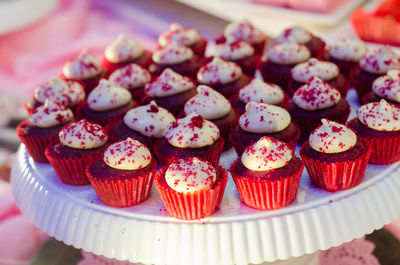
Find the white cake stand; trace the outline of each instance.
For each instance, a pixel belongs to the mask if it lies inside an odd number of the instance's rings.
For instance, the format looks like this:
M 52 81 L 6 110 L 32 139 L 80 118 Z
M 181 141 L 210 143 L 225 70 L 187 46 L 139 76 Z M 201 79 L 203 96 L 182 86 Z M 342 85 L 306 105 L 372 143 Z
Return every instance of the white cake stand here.
M 220 211 L 205 219 L 193 221 L 181 221 L 168 216 L 154 187 L 149 199 L 142 204 L 134 207 L 121 209 L 108 207 L 102 204 L 91 186 L 69 186 L 60 182 L 50 165 L 35 163 L 28 155 L 25 146 L 21 144 L 12 173 L 11 181 L 16 202 L 22 212 L 44 231 L 69 245 L 110 258 L 148 264 L 168 264 L 175 265 L 200 264 L 256 264 L 264 262 L 276 262 L 276 264 L 315 264 L 317 257 L 310 255 L 303 255 L 330 248 L 352 240 L 379 228 L 400 216 L 400 163 L 387 166 L 368 166 L 363 182 L 352 190 L 330 193 L 313 186 L 306 172 L 303 175 L 296 200 L 288 207 L 272 211 L 261 211 L 250 208 L 241 203 L 233 180 L 229 180 Z M 221 158 L 221 165 L 228 166 L 236 156 L 231 149 Z M 301 257 L 296 259 L 288 259 L 292 257 Z

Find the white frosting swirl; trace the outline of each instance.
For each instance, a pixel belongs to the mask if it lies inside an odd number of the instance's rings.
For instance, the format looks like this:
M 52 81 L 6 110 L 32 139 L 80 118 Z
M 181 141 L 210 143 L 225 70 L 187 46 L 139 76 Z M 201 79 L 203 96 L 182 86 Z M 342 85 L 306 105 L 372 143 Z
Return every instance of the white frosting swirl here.
M 277 140 L 267 136 L 263 136 L 259 141 L 252 145 L 246 148 L 244 152 L 241 157 L 241 161 L 244 166 L 250 170 L 255 171 L 263 171 L 280 168 L 286 165 L 292 158 L 292 152 L 285 143 Z
M 293 79 L 299 82 L 307 83 L 312 76 L 316 76 L 320 78 L 325 81 L 328 81 L 338 76 L 339 74 L 339 69 L 336 64 L 329 62 L 324 61 L 320 61 L 314 58 L 310 58 L 307 62 L 301 63 L 295 66 L 291 71 Z
M 235 63 L 223 60 L 218 57 L 214 57 L 214 59 L 209 63 L 201 67 L 197 75 L 198 82 L 209 85 L 222 84 L 227 84 L 236 80 L 239 79 L 242 74 L 242 70 L 241 70 L 240 66 Z
M 357 140 L 357 136 L 350 128 L 346 126 L 333 121 L 330 121 L 326 119 L 321 119 L 322 124 L 311 132 L 309 139 L 309 144 L 311 148 L 318 152 L 327 153 L 340 153 L 348 150 L 356 144 Z
M 340 92 L 316 76 L 312 76 L 309 82 L 298 89 L 295 92 L 292 99 L 295 104 L 302 109 L 311 111 L 316 110 L 325 109 L 331 107 L 335 105 L 340 101 L 341 97 Z
M 369 51 L 360 59 L 359 64 L 362 69 L 370 73 L 377 74 L 386 74 L 389 70 L 394 69 L 400 69 L 400 54 L 396 53 L 388 46 L 384 46 L 384 47 L 377 49 Z
M 244 58 L 251 57 L 254 53 L 254 49 L 251 45 L 246 42 L 237 40 L 229 40 L 216 46 L 216 52 L 215 56 L 219 57 L 225 60 L 238 60 Z
M 33 110 L 28 120 L 30 124 L 38 127 L 45 128 L 51 127 L 56 125 L 63 124 L 73 119 L 73 114 L 71 110 L 65 106 L 61 104 L 51 100 L 46 100 L 45 104 Z
M 88 96 L 87 101 L 89 108 L 95 111 L 105 111 L 115 109 L 125 105 L 131 100 L 131 96 L 130 92 L 126 89 L 122 87 L 116 85 L 105 79 L 101 79 L 97 87 L 92 90 Z
M 220 133 L 218 127 L 210 121 L 204 120 L 201 116 L 194 112 L 181 119 L 179 119 L 169 125 L 165 132 L 165 137 L 170 144 L 176 147 L 183 148 L 198 148 L 206 146 L 211 145 L 219 139 Z
M 93 123 L 89 122 L 83 119 L 78 122 L 68 124 L 63 128 L 59 134 L 60 143 L 64 145 L 72 148 L 81 149 L 92 149 L 100 147 L 105 145 L 107 141 L 108 137 L 104 129 L 100 125 Z
M 267 59 L 276 64 L 285 65 L 289 65 L 298 63 L 303 62 L 309 59 L 311 54 L 308 48 L 292 38 L 290 38 L 286 41 L 281 43 L 276 43 L 271 46 L 267 51 Z
M 239 40 L 247 42 L 251 44 L 256 44 L 260 43 L 265 40 L 265 36 L 260 30 L 256 28 L 247 20 L 242 20 L 244 21 L 237 22 L 233 22 L 227 25 L 224 31 L 224 35 L 227 40 L 233 39 L 235 40 Z
M 361 123 L 372 129 L 379 131 L 400 131 L 400 107 L 390 104 L 383 99 L 379 102 L 375 102 L 369 103 L 360 107 L 357 111 L 357 116 Z
M 329 52 L 330 56 L 336 59 L 349 62 L 358 62 L 363 55 L 367 52 L 367 47 L 365 43 L 358 38 L 354 37 L 348 37 L 346 38 L 342 38 L 330 45 Z
M 116 70 L 109 76 L 109 81 L 112 83 L 127 89 L 132 89 L 142 87 L 148 83 L 151 79 L 151 75 L 147 70 L 136 64 L 132 63 Z
M 139 132 L 144 135 L 148 137 L 162 138 L 166 129 L 171 122 L 175 121 L 175 117 L 167 110 L 158 106 L 153 100 L 149 104 L 132 109 L 127 112 L 124 117 L 123 120 L 126 126 L 135 131 Z
M 263 81 L 255 77 L 250 83 L 243 87 L 239 91 L 239 98 L 243 103 L 248 103 L 252 101 L 261 103 L 265 103 L 275 105 L 280 104 L 284 99 L 284 93 L 282 89 L 278 86 L 274 84 L 270 83 L 263 82 Z
M 97 75 L 101 73 L 103 70 L 99 61 L 84 48 L 74 60 L 66 63 L 63 68 L 63 74 L 67 79 L 81 80 L 88 79 Z
M 187 101 L 184 107 L 184 111 L 186 115 L 195 112 L 201 116 L 205 119 L 209 120 L 218 119 L 225 116 L 230 113 L 231 109 L 231 105 L 229 101 L 222 95 L 210 87 L 203 85 L 198 85 L 197 90 L 198 94 Z
M 216 181 L 217 174 L 215 169 L 210 162 L 201 160 L 195 157 L 190 157 L 192 158 L 181 159 L 174 163 L 169 166 L 165 174 L 165 179 L 169 187 L 174 190 L 178 192 L 185 193 L 191 193 L 211 188 Z
M 193 52 L 191 49 L 173 42 L 173 43 L 169 44 L 166 46 L 154 52 L 152 57 L 154 62 L 163 65 L 170 65 L 182 63 L 189 60 L 194 57 L 193 56 Z
M 152 97 L 165 97 L 181 93 L 188 90 L 193 89 L 195 85 L 191 79 L 187 77 L 181 75 L 175 72 L 169 68 L 166 68 L 161 74 L 154 82 L 145 85 L 145 92 L 147 96 Z
M 291 123 L 291 119 L 290 115 L 287 110 L 280 107 L 263 103 L 251 102 L 246 105 L 246 112 L 241 116 L 239 120 L 239 124 L 240 128 L 247 132 L 256 133 L 273 133 L 278 132 L 283 130 Z
M 111 167 L 116 169 L 125 170 L 134 170 L 144 168 L 150 164 L 152 159 L 152 155 L 147 147 L 138 141 L 131 138 L 127 138 L 126 140 L 117 142 L 113 144 L 106 149 L 104 153 L 103 159 L 106 164 Z
M 143 54 L 144 51 L 141 45 L 134 40 L 122 34 L 120 34 L 115 41 L 113 41 L 110 45 L 106 47 L 105 52 L 105 56 L 108 61 L 112 63 L 120 63 L 129 61 L 134 60 Z
M 168 31 L 165 32 L 160 35 L 158 40 L 159 44 L 163 47 L 168 45 L 170 43 L 174 42 L 184 46 L 190 46 L 200 41 L 201 37 L 199 33 L 196 29 L 184 27 L 177 23 L 171 23 Z
M 391 100 L 398 102 L 400 102 L 400 71 L 396 70 L 390 70 L 387 74 L 378 78 L 373 82 L 372 87 L 372 91 L 377 95 L 383 98 Z
M 294 26 L 294 27 L 286 29 L 275 39 L 275 42 L 279 43 L 284 42 L 292 38 L 296 41 L 303 44 L 308 43 L 312 38 L 312 34 L 303 28 L 298 26 Z

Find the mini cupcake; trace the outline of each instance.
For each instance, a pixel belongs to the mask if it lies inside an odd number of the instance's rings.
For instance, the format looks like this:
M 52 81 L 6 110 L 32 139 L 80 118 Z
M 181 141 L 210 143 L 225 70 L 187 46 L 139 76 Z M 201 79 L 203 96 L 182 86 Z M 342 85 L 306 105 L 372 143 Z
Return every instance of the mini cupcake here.
M 262 57 L 260 67 L 260 71 L 262 75 L 264 80 L 273 83 L 277 84 L 287 91 L 288 82 L 291 78 L 291 71 L 293 67 L 300 63 L 307 61 L 310 57 L 310 52 L 308 48 L 294 39 L 290 37 L 287 41 L 280 43 L 275 43 L 270 47 L 266 50 L 266 55 Z
M 307 83 L 311 77 L 315 76 L 321 79 L 326 82 L 331 86 L 337 89 L 343 97 L 346 97 L 347 92 L 350 86 L 349 80 L 342 74 L 340 74 L 339 69 L 334 63 L 323 61 L 318 60 L 314 58 L 310 58 L 307 62 L 301 63 L 297 65 L 291 70 L 291 74 L 292 78 L 288 84 L 289 94 L 293 95 L 296 90 L 300 87 Z
M 122 118 L 128 110 L 138 105 L 137 101 L 132 101 L 130 92 L 128 90 L 116 85 L 112 84 L 108 80 L 102 79 L 97 87 L 91 91 L 87 98 L 87 102 L 85 104 L 81 104 L 78 108 L 79 117 L 87 119 L 87 120 L 104 126 L 110 122 L 117 119 Z
M 123 119 L 119 119 L 109 124 L 105 128 L 109 135 L 112 142 L 124 140 L 130 137 L 135 139 L 146 145 L 148 148 L 152 149 L 153 145 L 156 140 L 164 137 L 164 133 L 166 129 L 171 122 L 175 121 L 175 117 L 170 112 L 163 108 L 157 106 L 156 102 L 152 101 L 149 104 L 137 107 L 130 110 L 126 113 Z
M 146 68 L 151 64 L 152 60 L 152 56 L 150 52 L 143 49 L 141 45 L 134 40 L 122 34 L 120 34 L 115 41 L 106 47 L 103 60 L 102 61 L 102 65 L 106 70 L 108 75 L 115 71 L 115 70 L 123 67 L 129 64 L 134 63 L 144 68 Z
M 131 94 L 133 99 L 139 102 L 145 97 L 144 86 L 151 81 L 151 75 L 147 70 L 136 64 L 129 64 L 125 66 L 114 71 L 109 77 L 109 81 L 113 84 L 117 85 L 126 89 L 128 89 Z
M 78 56 L 71 61 L 68 61 L 63 67 L 62 78 L 66 80 L 71 80 L 79 82 L 84 88 L 87 95 L 93 88 L 97 86 L 100 80 L 106 72 L 102 67 L 100 62 L 91 54 L 86 50 L 82 50 L 78 55 Z
M 329 45 L 328 50 L 324 53 L 323 58 L 324 60 L 329 61 L 335 64 L 339 67 L 341 73 L 348 77 L 351 69 L 357 65 L 361 57 L 365 55 L 367 51 L 367 47 L 365 43 L 359 39 L 355 37 L 344 37 Z
M 374 102 L 361 106 L 357 111 L 357 117 L 348 122 L 348 126 L 355 130 L 359 138 L 370 142 L 372 147 L 372 152 L 368 163 L 375 164 L 391 164 L 400 160 L 400 108 L 395 105 L 391 105 L 382 99 L 380 102 Z
M 250 207 L 262 210 L 271 210 L 281 208 L 290 204 L 296 197 L 304 167 L 303 163 L 300 159 L 293 155 L 293 152 L 285 143 L 270 137 L 265 136 L 251 146 L 247 147 L 242 155 L 230 166 L 230 171 L 239 193 L 241 200 Z
M 357 137 L 355 133 L 347 126 L 328 120 L 322 119 L 322 124 L 311 133 L 308 141 L 303 144 L 300 151 L 300 155 L 309 174 L 310 178 L 315 185 L 323 189 L 333 192 L 352 188 L 361 183 L 371 152 L 371 147 L 369 143 Z
M 180 159 L 172 164 L 163 168 L 157 172 L 154 181 L 155 186 L 169 215 L 178 219 L 191 220 L 204 218 L 211 215 L 218 210 L 221 203 L 228 178 L 226 171 L 220 166 L 214 166 L 210 163 L 199 158 L 193 157 Z
M 266 136 L 276 139 L 286 143 L 290 149 L 294 150 L 297 142 L 300 136 L 300 130 L 298 126 L 291 122 L 290 114 L 284 109 L 277 106 L 261 103 L 251 102 L 246 105 L 246 112 L 240 117 L 239 122 L 230 132 L 230 139 L 239 157 L 244 152 L 245 148 L 255 143 L 263 137 Z
M 47 99 L 43 105 L 33 110 L 28 119 L 20 123 L 17 127 L 17 134 L 32 158 L 35 162 L 48 163 L 48 161 L 44 153 L 46 146 L 58 140 L 58 134 L 65 125 L 73 120 L 73 113 L 69 108 L 54 101 Z
M 205 49 L 206 51 L 207 41 L 203 38 L 202 38 L 200 34 L 196 29 L 192 28 L 184 27 L 177 23 L 171 23 L 168 31 L 164 32 L 159 36 L 158 43 L 161 47 L 164 47 L 173 42 L 174 42 L 189 48 L 193 51 L 193 53 L 201 57 L 204 57 Z
M 76 108 L 85 98 L 85 93 L 83 88 L 78 82 L 72 81 L 67 81 L 57 78 L 52 78 L 48 82 L 34 89 L 34 97 L 25 103 L 25 107 L 29 115 L 31 114 L 33 110 L 40 106 L 44 104 L 47 99 L 48 99 L 61 104 L 71 109 L 76 114 Z
M 305 29 L 298 26 L 294 26 L 294 27 L 284 30 L 275 40 L 276 43 L 279 43 L 284 42 L 291 38 L 292 38 L 298 42 L 303 44 L 310 50 L 312 58 L 313 57 L 319 58 L 323 55 L 325 44 L 325 42 L 320 38 L 314 35 L 310 32 Z
M 389 70 L 394 69 L 400 69 L 400 55 L 396 53 L 388 46 L 384 46 L 384 47 L 370 51 L 360 59 L 359 64 L 350 71 L 349 77 L 357 92 L 358 98 L 360 102 L 363 96 L 369 92 L 371 92 L 372 87 L 372 83 L 379 77 L 386 74 Z
M 106 133 L 100 125 L 88 122 L 89 121 L 83 119 L 78 122 L 66 125 L 59 134 L 59 142 L 48 145 L 45 150 L 45 154 L 60 180 L 65 184 L 74 185 L 83 185 L 89 183 L 86 173 L 86 167 L 93 161 L 101 157 L 106 147 L 108 137 Z
M 254 55 L 254 49 L 251 45 L 246 42 L 238 40 L 229 40 L 225 42 L 217 45 L 216 48 L 215 56 L 223 59 L 224 60 L 233 62 L 239 65 L 243 72 L 251 76 L 254 76 L 256 70 L 259 62 L 259 56 Z
M 236 112 L 231 106 L 230 102 L 222 95 L 211 88 L 204 85 L 199 85 L 197 89 L 198 94 L 187 101 L 184 107 L 184 114 L 188 115 L 194 111 L 205 119 L 210 121 L 216 125 L 219 129 L 221 137 L 223 137 L 225 142 L 224 150 L 226 150 L 231 146 L 229 142 L 229 133 L 232 127 L 236 124 L 239 117 Z
M 252 78 L 242 72 L 240 66 L 235 63 L 223 60 L 218 57 L 214 57 L 214 59 L 209 63 L 200 68 L 199 72 L 197 74 L 197 80 L 200 82 L 198 83 L 210 86 L 217 91 L 223 95 L 227 98 L 233 95 L 242 87 L 246 85 L 250 82 Z
M 350 113 L 350 107 L 347 101 L 340 95 L 339 91 L 328 84 L 316 76 L 312 76 L 306 85 L 304 85 L 295 92 L 292 99 L 287 108 L 294 122 L 300 126 L 301 132 L 300 142 L 302 142 L 308 139 L 309 134 L 317 127 L 321 124 L 321 119 L 325 118 L 334 121 L 344 124 L 346 121 Z
M 196 73 L 204 63 L 204 58 L 200 58 L 199 56 L 195 55 L 191 49 L 174 42 L 170 44 L 155 51 L 152 56 L 153 62 L 148 68 L 151 74 L 155 76 L 159 76 L 165 69 L 170 68 L 175 72 L 181 75 L 196 79 Z
M 184 105 L 190 98 L 196 95 L 195 84 L 190 78 L 180 75 L 167 67 L 157 79 L 152 82 L 145 85 L 145 93 L 146 95 L 143 99 L 141 103 L 146 104 L 153 100 L 160 106 L 166 109 L 172 113 L 172 114 L 177 115 L 183 111 Z
M 365 94 L 362 98 L 362 104 L 366 104 L 372 102 L 378 102 L 382 99 L 385 99 L 388 103 L 400 106 L 400 71 L 396 70 L 390 70 L 386 75 L 379 77 L 373 82 L 372 87 L 372 91 Z
M 88 165 L 86 172 L 89 180 L 101 201 L 106 205 L 114 207 L 130 207 L 141 203 L 149 197 L 157 165 L 148 148 L 138 141 L 129 138 L 124 141 L 117 142 L 110 146 L 105 150 L 103 158 L 99 158 Z
M 208 161 L 215 165 L 218 165 L 220 156 L 224 145 L 224 141 L 217 126 L 211 122 L 203 119 L 201 116 L 194 112 L 181 119 L 178 119 L 174 122 L 170 123 L 165 132 L 165 138 L 158 140 L 154 145 L 153 150 L 160 163 L 164 165 L 168 165 L 181 158 L 198 157 Z

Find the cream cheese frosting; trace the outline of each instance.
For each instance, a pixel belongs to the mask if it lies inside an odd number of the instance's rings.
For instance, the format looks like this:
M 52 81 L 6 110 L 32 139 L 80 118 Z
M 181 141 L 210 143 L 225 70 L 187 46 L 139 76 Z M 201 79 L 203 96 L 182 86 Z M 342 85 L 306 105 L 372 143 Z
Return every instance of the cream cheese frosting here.
M 166 129 L 171 122 L 175 121 L 175 117 L 167 110 L 158 106 L 157 106 L 156 102 L 152 101 L 149 104 L 137 107 L 130 110 L 126 113 L 123 119 L 125 125 L 131 129 L 140 133 L 148 137 L 162 138 Z
M 208 189 L 212 188 L 216 180 L 217 173 L 215 169 L 210 162 L 201 160 L 192 156 L 191 158 L 181 159 L 171 164 L 166 171 L 165 176 L 166 182 L 170 188 L 178 192 L 185 193 L 191 193 Z
M 195 112 L 204 118 L 204 119 L 209 120 L 218 119 L 225 116 L 230 113 L 231 109 L 231 105 L 229 101 L 222 95 L 208 86 L 202 85 L 198 85 L 197 90 L 198 94 L 187 101 L 184 107 L 184 111 L 186 115 L 191 114 L 189 113 Z
M 112 63 L 121 63 L 134 60 L 141 56 L 144 51 L 141 45 L 134 40 L 122 34 L 120 34 L 115 41 L 113 41 L 110 45 L 106 47 L 105 52 L 105 56 L 108 61 Z
M 359 64 L 362 69 L 370 73 L 377 74 L 386 74 L 389 70 L 394 69 L 400 69 L 400 54 L 396 53 L 388 46 L 384 46 L 384 47 L 369 51 L 360 59 Z
M 63 74 L 67 79 L 81 80 L 88 79 L 97 75 L 101 73 L 103 70 L 100 63 L 93 55 L 88 52 L 88 50 L 84 49 L 79 54 L 75 59 L 66 63 L 63 68 Z
M 175 72 L 169 68 L 166 68 L 161 74 L 154 82 L 149 83 L 145 85 L 145 92 L 147 96 L 152 97 L 165 97 L 181 93 L 188 90 L 193 89 L 195 86 L 194 82 L 189 78 L 181 75 Z
M 311 148 L 318 152 L 325 153 L 339 153 L 344 152 L 355 146 L 357 141 L 357 137 L 355 133 L 348 127 L 339 123 L 325 119 L 321 119 L 322 125 L 321 125 L 312 131 L 309 137 L 309 144 Z
M 302 109 L 311 111 L 329 108 L 335 105 L 340 101 L 341 97 L 340 92 L 319 78 L 314 75 L 307 83 L 295 91 L 292 99 L 295 104 Z
M 292 38 L 296 41 L 303 44 L 307 43 L 312 40 L 312 34 L 303 28 L 298 26 L 294 26 L 294 27 L 286 29 L 275 39 L 275 42 L 280 43 L 280 42 L 284 42 Z
M 303 62 L 309 59 L 311 54 L 308 48 L 294 39 L 290 37 L 287 41 L 280 43 L 274 43 L 267 51 L 267 56 L 266 60 L 268 60 L 276 64 L 285 65 L 289 65 L 298 63 Z
M 260 43 L 265 40 L 265 35 L 258 29 L 247 20 L 237 22 L 233 22 L 227 25 L 224 31 L 224 35 L 227 40 L 233 39 L 235 40 L 239 40 L 247 42 L 251 44 L 256 44 Z
M 400 71 L 396 70 L 390 70 L 387 74 L 378 78 L 373 82 L 372 87 L 372 91 L 377 95 L 383 98 L 391 100 L 398 102 L 400 102 Z
M 342 38 L 335 42 L 331 44 L 330 45 L 329 52 L 330 56 L 336 59 L 348 62 L 358 62 L 363 55 L 367 52 L 367 47 L 365 43 L 358 38 L 354 37 L 349 37 L 345 38 Z
M 209 85 L 223 84 L 227 84 L 236 80 L 239 79 L 242 74 L 242 70 L 241 70 L 240 66 L 235 63 L 223 60 L 218 57 L 214 57 L 214 59 L 209 63 L 201 67 L 197 75 L 198 82 Z
M 362 123 L 369 128 L 379 131 L 400 131 L 400 107 L 390 104 L 383 99 L 379 102 L 375 102 L 369 103 L 360 107 L 357 111 L 357 116 L 361 123 Z
M 220 132 L 217 126 L 211 122 L 203 119 L 201 116 L 194 112 L 183 118 L 171 123 L 167 128 L 165 132 L 165 137 L 168 143 L 176 147 L 183 148 L 198 148 L 210 145 L 217 141 L 220 135 Z
M 265 136 L 261 138 L 258 142 L 246 148 L 244 152 L 241 157 L 241 161 L 244 166 L 250 170 L 257 171 L 263 171 L 281 168 L 287 164 L 293 157 L 292 152 L 285 143 L 270 137 Z
M 158 40 L 159 44 L 164 47 L 173 42 L 177 43 L 180 45 L 186 46 L 190 46 L 200 41 L 201 37 L 199 33 L 196 29 L 185 27 L 184 27 L 177 23 L 171 23 L 168 31 L 165 32 L 161 34 Z
M 261 103 L 265 103 L 275 105 L 277 105 L 283 102 L 285 96 L 283 91 L 280 87 L 276 85 L 271 83 L 267 83 L 255 77 L 250 83 L 243 87 L 239 91 L 239 98 L 243 103 L 248 103 L 252 101 Z
M 42 128 L 46 128 L 69 122 L 73 119 L 73 114 L 71 110 L 67 107 L 61 104 L 51 100 L 46 100 L 45 104 L 33 110 L 28 120 L 29 123 L 35 126 Z
M 280 107 L 263 103 L 251 102 L 246 105 L 246 112 L 240 117 L 239 121 L 239 125 L 242 130 L 253 133 L 273 133 L 278 132 L 283 130 L 291 123 L 291 119 L 290 115 L 287 110 Z
M 163 65 L 170 65 L 182 63 L 189 60 L 193 58 L 193 52 L 191 49 L 173 42 L 162 48 L 155 51 L 153 54 L 152 58 L 154 62 Z
M 135 170 L 144 168 L 150 164 L 152 159 L 152 156 L 149 149 L 143 144 L 138 141 L 131 138 L 127 138 L 126 140 L 117 142 L 111 145 L 105 150 L 103 158 L 104 162 L 109 166 L 116 169 L 125 170 Z
M 78 122 L 68 124 L 63 128 L 59 134 L 60 143 L 66 146 L 77 149 L 92 149 L 100 147 L 105 145 L 108 139 L 108 137 L 104 129 L 100 125 L 93 123 L 89 122 L 83 119 Z
M 113 84 L 109 81 L 105 79 L 101 79 L 97 87 L 92 90 L 88 96 L 87 101 L 89 108 L 95 111 L 105 111 L 115 109 L 125 105 L 131 100 L 131 93 L 126 89 L 117 85 Z
M 307 62 L 301 63 L 295 66 L 291 71 L 293 79 L 299 82 L 307 83 L 312 76 L 316 76 L 320 78 L 325 81 L 328 81 L 338 76 L 339 74 L 339 69 L 337 65 L 333 63 L 319 60 L 314 58 L 310 58 Z
M 147 70 L 136 64 L 132 63 L 116 70 L 109 76 L 109 81 L 112 83 L 127 89 L 132 89 L 142 87 L 151 81 L 151 76 Z
M 217 45 L 216 48 L 216 52 L 215 56 L 219 57 L 225 60 L 237 60 L 249 57 L 254 55 L 254 49 L 251 45 L 246 42 L 238 40 L 229 40 L 225 42 Z
M 66 81 L 59 78 L 51 78 L 48 82 L 38 87 L 34 91 L 34 98 L 41 103 L 45 103 L 46 100 L 49 99 L 66 106 L 75 106 L 81 102 L 85 97 L 85 93 L 84 89 L 78 82 L 72 81 Z

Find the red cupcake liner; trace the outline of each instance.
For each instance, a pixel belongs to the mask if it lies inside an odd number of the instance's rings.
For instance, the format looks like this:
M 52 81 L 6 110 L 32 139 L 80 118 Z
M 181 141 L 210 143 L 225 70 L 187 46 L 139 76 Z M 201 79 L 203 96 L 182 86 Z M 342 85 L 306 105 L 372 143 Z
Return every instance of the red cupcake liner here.
M 311 158 L 304 154 L 304 146 L 309 143 L 305 141 L 300 150 L 300 155 L 305 165 L 311 180 L 316 186 L 331 192 L 335 192 L 340 190 L 344 190 L 352 188 L 360 184 L 363 178 L 372 150 L 371 145 L 368 145 L 368 150 L 355 160 L 343 161 L 336 161 L 330 162 L 322 161 Z
M 228 178 L 227 172 L 221 166 L 216 166 L 217 175 L 217 179 L 213 187 L 209 189 L 191 193 L 181 193 L 169 188 L 165 182 L 165 173 L 169 166 L 165 166 L 157 172 L 154 179 L 154 183 L 166 209 L 169 215 L 178 219 L 187 220 L 192 220 L 204 218 L 211 215 L 219 209 L 223 196 Z
M 150 170 L 140 175 L 136 175 L 133 169 L 132 178 L 126 179 L 115 179 L 111 175 L 109 179 L 100 179 L 95 177 L 91 174 L 90 169 L 94 161 L 86 167 L 86 174 L 97 195 L 104 204 L 113 207 L 130 207 L 142 203 L 149 197 L 152 186 L 153 180 L 157 167 L 157 162 L 153 159 L 151 162 L 151 166 Z
M 372 164 L 385 165 L 394 163 L 400 160 L 400 136 L 391 137 L 383 138 L 377 138 L 357 136 L 366 141 L 370 141 L 372 152 L 370 157 L 368 163 Z
M 242 163 L 239 157 L 232 165 L 230 171 L 242 201 L 247 205 L 253 208 L 263 210 L 271 210 L 284 207 L 290 204 L 296 197 L 304 167 L 303 162 L 300 166 L 293 175 L 283 176 L 281 178 L 273 180 L 252 178 L 247 176 L 236 175 L 232 168 L 235 163 Z

